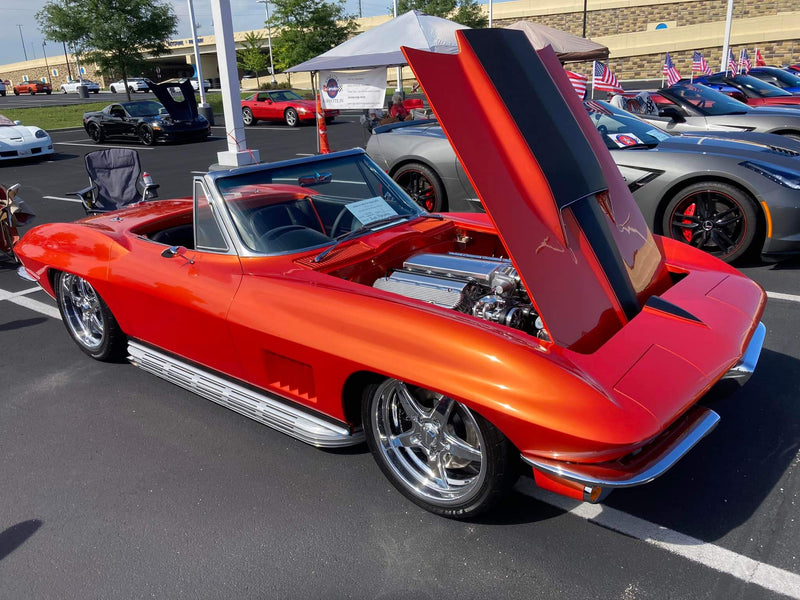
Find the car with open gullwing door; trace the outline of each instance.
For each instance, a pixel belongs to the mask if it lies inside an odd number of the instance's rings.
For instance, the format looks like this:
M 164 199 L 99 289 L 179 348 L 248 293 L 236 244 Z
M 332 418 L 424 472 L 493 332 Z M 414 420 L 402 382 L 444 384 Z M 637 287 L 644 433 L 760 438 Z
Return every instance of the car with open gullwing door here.
M 746 381 L 755 368 L 764 337 L 764 290 L 732 267 L 688 245 L 653 235 L 551 49 L 535 52 L 523 33 L 509 30 L 461 30 L 458 55 L 403 49 L 488 213 L 442 215 L 426 212 L 360 149 L 195 175 L 190 197 L 144 203 L 72 223 L 45 224 L 28 231 L 16 247 L 24 276 L 38 282 L 56 300 L 68 333 L 83 352 L 99 360 L 127 359 L 134 365 L 298 439 L 322 448 L 367 443 L 382 472 L 403 495 L 428 511 L 451 518 L 469 518 L 489 509 L 511 488 L 524 465 L 539 486 L 580 500 L 597 501 L 612 489 L 647 483 L 667 471 L 716 426 L 719 416 L 701 400 Z

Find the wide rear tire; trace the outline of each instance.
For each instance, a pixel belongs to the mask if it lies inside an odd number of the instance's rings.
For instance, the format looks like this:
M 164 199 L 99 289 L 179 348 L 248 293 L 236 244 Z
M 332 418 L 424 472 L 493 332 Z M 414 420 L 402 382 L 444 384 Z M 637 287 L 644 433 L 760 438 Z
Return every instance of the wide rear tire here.
M 126 338 L 109 308 L 103 300 L 86 280 L 76 275 L 60 272 L 55 277 L 54 286 L 58 307 L 68 332 L 80 349 L 92 358 L 102 361 L 117 361 L 125 357 L 126 349 Z
M 438 212 L 447 210 L 446 196 L 443 185 L 438 175 L 431 169 L 423 164 L 414 162 L 404 165 L 394 173 L 393 178 L 417 204 L 429 212 Z

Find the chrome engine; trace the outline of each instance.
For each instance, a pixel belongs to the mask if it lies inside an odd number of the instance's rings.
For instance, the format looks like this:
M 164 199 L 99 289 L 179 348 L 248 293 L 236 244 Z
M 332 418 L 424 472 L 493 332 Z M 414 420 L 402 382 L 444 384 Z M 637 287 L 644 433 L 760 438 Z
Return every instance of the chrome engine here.
M 426 253 L 413 256 L 404 262 L 402 269 L 395 270 L 375 282 L 373 287 L 469 314 L 487 321 L 498 323 L 534 334 L 540 334 L 542 325 L 511 262 L 504 259 L 455 253 L 439 254 Z

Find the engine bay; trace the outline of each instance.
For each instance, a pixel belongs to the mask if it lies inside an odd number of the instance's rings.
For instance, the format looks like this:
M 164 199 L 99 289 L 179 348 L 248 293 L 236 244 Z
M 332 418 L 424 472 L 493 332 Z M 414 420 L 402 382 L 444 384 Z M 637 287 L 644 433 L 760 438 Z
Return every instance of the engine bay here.
M 507 259 L 454 252 L 433 253 L 424 252 L 411 256 L 403 262 L 403 267 L 391 270 L 374 282 L 373 287 L 474 316 L 483 320 L 515 328 L 544 339 L 549 339 L 511 261 Z

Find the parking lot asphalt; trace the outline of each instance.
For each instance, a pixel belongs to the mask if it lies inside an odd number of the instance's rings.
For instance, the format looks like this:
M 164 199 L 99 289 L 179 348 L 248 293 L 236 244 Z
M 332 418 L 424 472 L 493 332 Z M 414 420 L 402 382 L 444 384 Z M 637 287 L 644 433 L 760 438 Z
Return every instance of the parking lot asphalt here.
M 382 476 L 364 446 L 344 451 L 322 451 L 298 442 L 125 364 L 111 365 L 90 360 L 72 343 L 56 315 L 54 302 L 0 263 L 0 344 L 4 357 L 0 373 L 0 598 L 93 598 L 580 598 L 659 599 L 800 597 L 800 520 L 798 516 L 800 415 L 800 260 L 773 264 L 754 262 L 738 266 L 772 293 L 763 319 L 769 333 L 756 373 L 744 388 L 713 407 L 723 417 L 718 428 L 663 477 L 646 486 L 616 491 L 598 506 L 564 502 L 536 489 L 529 477 L 521 479 L 510 498 L 491 515 L 466 524 L 436 517 L 405 501 Z M 81 129 L 53 133 L 57 153 L 50 160 L 0 165 L 0 182 L 23 184 L 21 196 L 38 212 L 38 222 L 74 220 L 84 214 L 79 205 L 62 198 L 87 184 L 82 156 L 96 147 Z M 146 148 L 136 144 L 113 144 L 138 148 L 143 166 L 161 186 L 161 198 L 190 195 L 192 173 L 205 171 L 227 147 L 221 126 L 207 142 Z M 264 161 L 315 153 L 315 128 L 262 124 L 247 129 L 248 147 L 258 149 Z M 328 128 L 333 150 L 363 145 L 364 136 L 355 116 L 344 116 Z

